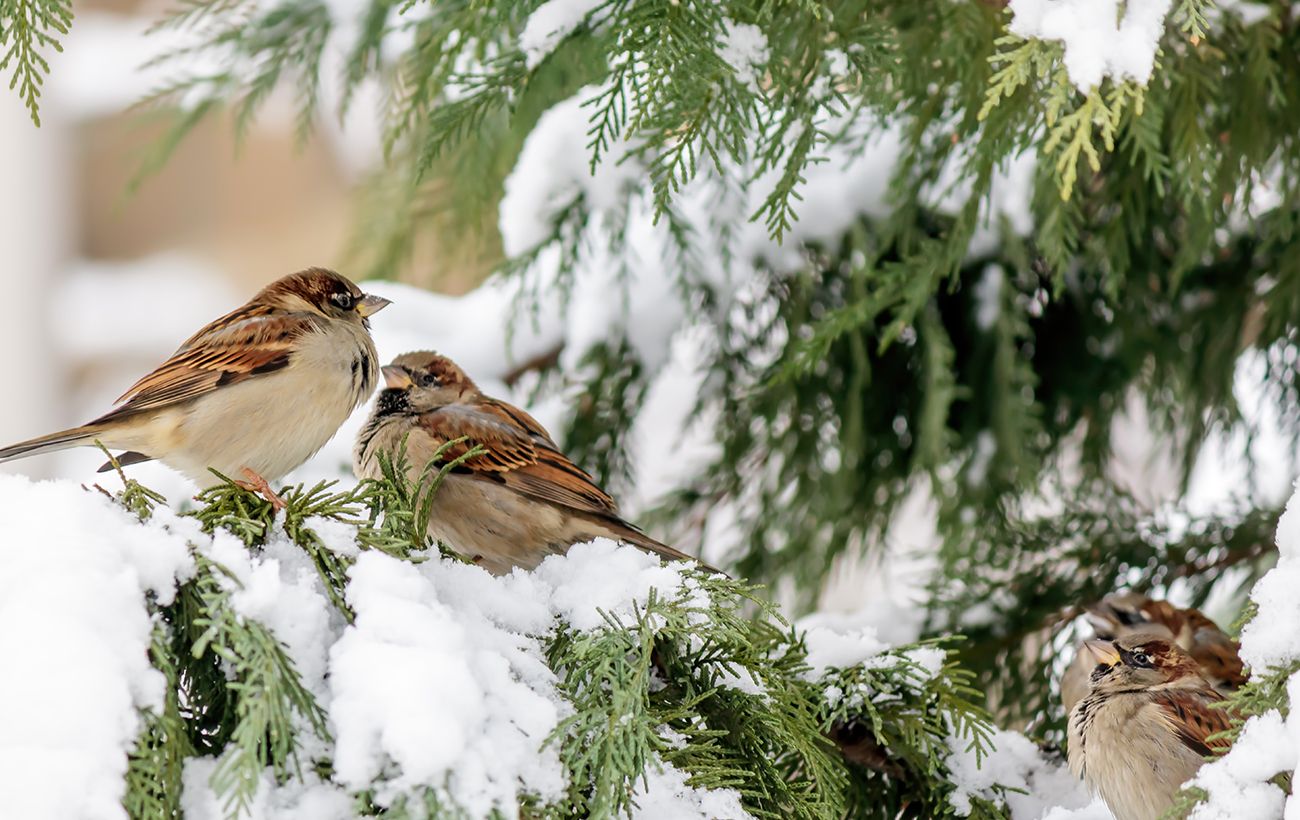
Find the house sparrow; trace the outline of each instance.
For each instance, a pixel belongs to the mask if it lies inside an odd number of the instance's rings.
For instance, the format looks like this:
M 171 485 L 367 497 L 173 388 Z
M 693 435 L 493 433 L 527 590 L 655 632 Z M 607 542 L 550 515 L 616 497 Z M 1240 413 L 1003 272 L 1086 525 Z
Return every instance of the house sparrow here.
M 695 560 L 688 555 L 652 539 L 622 519 L 612 498 L 560 451 L 548 432 L 529 414 L 509 404 L 484 395 L 457 364 L 433 352 L 404 353 L 382 369 L 386 385 L 359 436 L 354 452 L 354 469 L 359 478 L 378 478 L 381 474 L 378 452 L 395 459 L 404 451 L 409 475 L 413 480 L 423 475 L 438 448 L 463 437 L 467 439 L 443 451 L 442 463 L 451 462 L 477 446 L 485 450 L 450 470 L 433 497 L 428 534 L 495 574 L 505 574 L 515 567 L 534 569 L 547 555 L 566 552 L 571 545 L 601 536 L 629 543 L 667 559 Z
M 1182 784 L 1191 779 L 1208 756 L 1225 752 L 1228 742 L 1223 739 L 1210 740 L 1210 736 L 1229 728 L 1229 713 L 1210 705 L 1224 699 L 1201 674 L 1196 661 L 1161 633 L 1137 632 L 1112 641 L 1089 640 L 1084 647 L 1096 665 L 1089 676 L 1089 692 L 1071 711 L 1068 728 L 1068 757 L 1071 771 L 1101 795 L 1118 820 L 1157 820 L 1169 809 Z
M 1197 609 L 1180 609 L 1165 601 L 1157 601 L 1137 592 L 1108 594 L 1102 601 L 1086 607 L 1085 615 L 1099 639 L 1111 640 L 1141 631 L 1156 632 L 1188 652 L 1199 665 L 1201 674 L 1221 693 L 1229 694 L 1245 683 L 1247 678 L 1239 653 L 1239 644 L 1230 638 L 1211 620 Z M 1088 678 L 1095 665 L 1090 656 L 1080 649 L 1062 677 L 1061 684 L 1062 701 L 1067 714 L 1088 691 Z
M 243 306 L 205 326 L 183 344 L 169 359 L 133 385 L 116 403 L 116 408 L 88 424 L 0 449 L 0 461 L 100 442 L 107 447 L 126 451 L 117 462 L 130 464 L 157 459 L 206 487 L 220 482 L 208 469 L 246 477 L 245 486 L 266 492 L 273 503 L 279 502 L 267 485 L 301 464 L 327 442 L 353 410 L 368 397 L 377 379 L 377 355 L 366 318 L 389 304 L 389 300 L 365 294 L 354 284 L 335 272 L 313 268 L 286 276 L 268 285 Z

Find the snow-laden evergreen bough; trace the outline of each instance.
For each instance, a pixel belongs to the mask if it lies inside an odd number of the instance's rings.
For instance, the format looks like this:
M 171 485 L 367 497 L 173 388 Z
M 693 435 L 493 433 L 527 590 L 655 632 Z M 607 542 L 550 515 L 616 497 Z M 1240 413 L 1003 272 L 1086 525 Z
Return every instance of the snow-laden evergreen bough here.
M 746 585 L 605 541 L 581 545 L 529 572 L 498 578 L 439 550 L 423 536 L 421 496 L 390 473 L 350 490 L 289 488 L 280 516 L 263 499 L 229 483 L 204 492 L 193 511 L 179 513 L 131 479 L 115 496 L 69 483 L 0 478 L 0 645 L 8 669 L 0 688 L 0 803 L 27 817 L 356 817 L 745 817 L 937 816 L 957 810 L 979 817 L 1004 817 L 1004 786 L 991 781 L 964 792 L 953 776 L 991 753 L 991 730 L 966 674 L 952 664 L 944 643 L 888 647 L 865 626 L 794 628 Z

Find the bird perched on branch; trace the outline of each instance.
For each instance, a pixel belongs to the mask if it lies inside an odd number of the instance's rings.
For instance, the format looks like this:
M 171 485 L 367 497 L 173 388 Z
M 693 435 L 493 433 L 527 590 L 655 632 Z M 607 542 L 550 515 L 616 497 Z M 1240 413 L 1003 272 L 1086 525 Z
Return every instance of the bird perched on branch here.
M 668 559 L 694 560 L 689 556 L 646 535 L 622 518 L 613 499 L 560 451 L 548 432 L 526 412 L 505 402 L 484 395 L 460 367 L 444 356 L 431 352 L 404 353 L 382 369 L 386 385 L 359 436 L 354 452 L 354 469 L 359 479 L 381 476 L 380 452 L 395 462 L 404 453 L 408 477 L 415 481 L 442 466 L 463 459 L 449 471 L 433 497 L 429 534 L 494 574 L 504 574 L 516 567 L 534 569 L 547 555 L 566 552 L 571 545 L 598 537 L 620 540 Z
M 1170 808 L 1183 783 L 1192 778 L 1209 756 L 1225 751 L 1229 741 L 1211 736 L 1229 728 L 1229 712 L 1212 705 L 1224 699 L 1201 674 L 1197 661 L 1160 633 L 1138 632 L 1112 641 L 1090 640 L 1084 646 L 1095 666 L 1089 676 L 1089 693 L 1073 707 L 1068 724 L 1068 757 L 1071 771 L 1101 795 L 1118 820 L 1159 820 Z
M 1195 660 L 1201 673 L 1221 694 L 1229 694 L 1245 683 L 1247 678 L 1239 653 L 1239 644 L 1220 629 L 1217 624 L 1198 610 L 1191 608 L 1181 609 L 1165 601 L 1155 600 L 1139 593 L 1127 592 L 1109 594 L 1099 602 L 1086 607 L 1085 615 L 1099 639 L 1112 640 L 1142 631 L 1158 634 L 1174 642 Z M 1060 681 L 1062 701 L 1067 714 L 1088 691 L 1088 678 L 1095 665 L 1091 657 L 1081 647 Z
M 204 487 L 219 483 L 210 468 L 229 476 L 244 476 L 241 484 L 264 493 L 273 504 L 281 503 L 267 484 L 303 463 L 329 440 L 354 409 L 369 396 L 377 381 L 377 353 L 369 332 L 368 317 L 390 303 L 388 299 L 364 294 L 354 283 L 333 271 L 312 268 L 281 278 L 262 289 L 248 303 L 200 329 L 165 362 L 134 384 L 108 413 L 84 425 L 0 449 L 0 462 L 98 442 L 108 448 L 126 450 L 117 462 L 129 464 L 158 459 Z

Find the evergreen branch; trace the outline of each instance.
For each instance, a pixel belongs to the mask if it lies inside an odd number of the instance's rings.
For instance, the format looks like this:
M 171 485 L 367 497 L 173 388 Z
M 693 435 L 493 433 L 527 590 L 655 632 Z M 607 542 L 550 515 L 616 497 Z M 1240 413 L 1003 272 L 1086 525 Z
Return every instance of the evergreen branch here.
M 151 664 L 162 673 L 166 681 L 162 711 L 142 710 L 141 715 L 143 726 L 128 761 L 124 807 L 133 820 L 180 817 L 181 808 L 183 762 L 195 752 L 189 740 L 180 708 L 179 696 L 181 684 L 178 660 L 172 653 L 172 637 L 165 622 L 160 620 L 155 622 L 149 653 Z
M 271 767 L 277 777 L 301 776 L 294 715 L 300 716 L 320 738 L 329 738 L 325 713 L 304 685 L 282 645 L 264 625 L 238 616 L 230 600 L 230 583 L 236 581 L 228 571 L 200 554 L 194 555 L 199 574 L 193 582 L 201 613 L 193 622 L 202 631 L 190 650 L 196 660 L 210 652 L 229 666 L 233 676 L 226 686 L 236 702 L 227 742 L 211 781 L 215 791 L 225 797 L 227 810 L 236 813 L 248 812 L 265 768 Z
M 0 76 L 13 66 L 8 89 L 15 90 L 27 109 L 34 124 L 40 127 L 39 100 L 44 79 L 50 69 L 48 61 L 42 53 L 46 48 L 61 53 L 62 47 L 59 37 L 67 35 L 73 16 L 71 3 L 66 0 L 0 0 Z

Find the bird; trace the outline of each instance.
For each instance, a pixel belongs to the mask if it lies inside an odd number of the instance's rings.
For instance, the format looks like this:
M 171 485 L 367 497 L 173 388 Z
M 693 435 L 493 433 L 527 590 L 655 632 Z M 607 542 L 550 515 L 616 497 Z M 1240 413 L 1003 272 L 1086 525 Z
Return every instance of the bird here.
M 1230 694 L 1246 682 L 1247 676 L 1239 654 L 1240 645 L 1220 629 L 1216 623 L 1195 608 L 1183 609 L 1136 592 L 1110 593 L 1100 601 L 1085 607 L 1085 616 L 1093 628 L 1097 638 L 1110 640 L 1140 631 L 1153 631 L 1176 643 L 1196 661 L 1202 675 L 1222 694 Z M 1087 692 L 1089 675 L 1095 665 L 1086 652 L 1080 650 L 1062 676 L 1060 689 L 1063 705 L 1067 714 Z
M 622 518 L 612 497 L 561 451 L 548 431 L 528 413 L 508 403 L 485 395 L 457 363 L 432 351 L 403 353 L 381 369 L 385 383 L 354 447 L 354 469 L 358 479 L 381 477 L 381 452 L 395 463 L 404 454 L 408 479 L 416 481 L 429 470 L 465 459 L 451 468 L 432 497 L 428 534 L 493 574 L 506 574 L 516 568 L 532 570 L 548 555 L 564 553 L 574 544 L 601 536 L 630 544 L 668 560 L 695 561 L 692 557 L 650 537 Z
M 0 462 L 78 446 L 97 445 L 125 452 L 114 460 L 120 466 L 156 459 L 187 476 L 203 489 L 221 483 L 212 469 L 227 476 L 243 475 L 241 486 L 264 493 L 274 506 L 283 506 L 268 484 L 305 462 L 331 438 L 353 410 L 370 396 L 378 380 L 378 353 L 369 331 L 369 318 L 391 301 L 365 292 L 337 272 L 313 267 L 282 277 L 263 288 L 244 305 L 211 322 L 185 341 L 166 361 L 132 385 L 109 412 L 81 426 L 35 438 L 0 449 Z M 110 461 L 100 473 L 116 466 Z
M 1089 693 L 1072 708 L 1068 725 L 1068 761 L 1072 772 L 1099 793 L 1118 820 L 1157 820 L 1169 810 L 1183 783 L 1191 779 L 1208 758 L 1227 750 L 1229 740 L 1210 737 L 1230 727 L 1230 712 L 1213 706 L 1224 698 L 1201 673 L 1196 661 L 1161 632 L 1140 631 L 1112 640 L 1090 640 L 1083 644 L 1095 666 L 1089 677 Z

